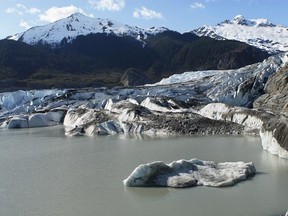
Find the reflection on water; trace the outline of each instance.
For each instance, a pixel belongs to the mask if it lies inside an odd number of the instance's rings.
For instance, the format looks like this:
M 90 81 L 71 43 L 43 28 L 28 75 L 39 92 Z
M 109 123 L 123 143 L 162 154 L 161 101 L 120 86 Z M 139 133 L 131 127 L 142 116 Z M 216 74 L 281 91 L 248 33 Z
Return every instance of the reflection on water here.
M 124 185 L 124 191 L 127 196 L 131 196 L 139 198 L 139 200 L 154 199 L 163 199 L 164 196 L 168 195 L 169 192 L 176 189 L 170 188 L 159 187 L 153 188 L 135 187 L 125 187 Z
M 0 215 L 9 216 L 59 215 L 76 216 L 92 216 L 96 215 L 107 216 L 121 215 L 125 216 L 134 215 L 140 216 L 199 215 L 203 216 L 218 215 L 242 215 L 278 215 L 288 207 L 288 189 L 287 185 L 288 173 L 288 161 L 279 158 L 263 151 L 258 137 L 232 136 L 204 136 L 182 137 L 168 137 L 160 138 L 138 135 L 129 136 L 65 137 L 63 126 L 15 130 L 0 130 Z M 128 188 L 123 185 L 122 181 L 140 164 L 158 160 L 169 162 L 180 159 L 190 159 L 195 158 L 220 162 L 225 161 L 254 161 L 257 171 L 257 175 L 247 181 L 239 183 L 233 187 L 223 188 L 196 187 L 187 189 L 153 188 Z

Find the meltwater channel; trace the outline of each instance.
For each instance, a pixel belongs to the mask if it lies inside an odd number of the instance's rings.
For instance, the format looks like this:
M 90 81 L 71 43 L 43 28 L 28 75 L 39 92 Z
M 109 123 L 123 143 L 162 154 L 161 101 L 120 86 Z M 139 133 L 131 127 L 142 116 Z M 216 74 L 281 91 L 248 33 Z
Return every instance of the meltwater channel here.
M 288 207 L 288 160 L 281 159 L 262 150 L 259 137 L 247 136 L 201 136 L 179 137 L 152 138 L 137 136 L 127 137 L 123 135 L 90 137 L 65 137 L 63 127 L 55 127 L 13 130 L 0 129 L 0 215 L 7 216 L 130 216 L 164 216 L 185 216 L 189 215 L 196 216 L 226 215 L 241 216 L 264 216 L 279 215 L 285 212 Z M 128 188 L 121 183 L 139 164 L 155 161 L 171 162 L 180 159 L 190 159 L 197 158 L 204 160 L 211 160 L 219 162 L 230 161 L 254 161 L 258 173 L 251 179 L 226 188 L 195 187 L 187 189 L 155 188 Z

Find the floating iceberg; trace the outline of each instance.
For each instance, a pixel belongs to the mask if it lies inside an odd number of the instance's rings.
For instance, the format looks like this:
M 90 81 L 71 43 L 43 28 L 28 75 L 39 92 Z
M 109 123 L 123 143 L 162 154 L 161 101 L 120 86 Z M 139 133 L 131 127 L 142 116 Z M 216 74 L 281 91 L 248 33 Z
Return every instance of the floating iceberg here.
M 182 188 L 196 186 L 202 186 L 220 187 L 231 186 L 240 181 L 243 181 L 256 173 L 256 168 L 252 162 L 244 163 L 246 162 L 228 162 L 218 163 L 211 161 L 204 161 L 196 159 L 192 159 L 190 160 L 181 160 L 175 161 L 169 164 L 159 161 L 141 165 L 136 168 L 128 178 L 123 181 L 124 185 L 132 187 L 155 186 L 163 186 L 177 188 Z

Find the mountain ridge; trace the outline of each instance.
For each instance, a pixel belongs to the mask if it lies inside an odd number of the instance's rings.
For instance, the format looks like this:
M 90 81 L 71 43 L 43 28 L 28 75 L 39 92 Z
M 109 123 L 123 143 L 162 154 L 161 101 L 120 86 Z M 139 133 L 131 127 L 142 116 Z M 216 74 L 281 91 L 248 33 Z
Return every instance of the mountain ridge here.
M 132 26 L 124 24 L 108 19 L 96 18 L 92 18 L 80 13 L 76 13 L 67 17 L 46 25 L 33 27 L 24 32 L 16 34 L 12 36 L 5 38 L 24 42 L 33 45 L 41 44 L 46 45 L 56 46 L 60 45 L 63 40 L 69 43 L 74 40 L 77 36 L 84 35 L 100 33 L 111 34 L 119 36 L 129 36 L 137 39 L 138 40 L 142 40 L 146 39 L 150 35 L 159 33 L 169 30 L 163 27 L 157 28 L 153 27 L 148 29 L 143 29 L 136 26 Z
M 147 30 L 122 24 L 106 19 L 88 17 L 80 13 L 76 13 L 66 18 L 44 26 L 34 27 L 25 32 L 0 41 L 0 92 L 12 87 L 25 89 L 42 88 L 71 88 L 128 85 L 136 85 L 140 82 L 136 79 L 141 79 L 141 84 L 151 83 L 159 81 L 163 78 L 186 71 L 234 69 L 262 61 L 271 54 L 258 48 L 235 40 L 217 40 L 207 37 L 199 37 L 194 32 L 181 33 L 163 28 L 151 28 Z M 247 24 L 240 16 L 237 23 Z
M 247 19 L 241 15 L 236 15 L 233 19 L 224 21 L 214 26 L 205 25 L 191 31 L 199 36 L 205 36 L 213 38 L 219 40 L 223 40 L 227 39 L 240 41 L 259 48 L 267 51 L 273 54 L 281 52 L 288 52 L 288 28 L 281 25 L 276 25 L 270 22 L 266 19 Z
M 108 19 L 96 18 L 89 17 L 80 13 L 76 13 L 67 17 L 43 26 L 36 26 L 31 28 L 26 31 L 7 37 L 6 39 L 21 41 L 33 45 L 41 44 L 56 47 L 64 43 L 69 43 L 77 38 L 78 36 L 91 34 L 102 33 L 109 35 L 113 34 L 120 37 L 132 37 L 143 42 L 149 37 L 167 31 L 173 31 L 164 27 L 152 27 L 148 29 L 140 28 L 136 26 L 132 26 Z M 272 23 L 267 19 L 246 19 L 243 15 L 238 15 L 230 20 L 226 20 L 214 26 L 204 25 L 191 31 L 189 31 L 199 36 L 206 36 L 218 40 L 235 40 L 240 41 L 267 51 L 272 54 L 288 51 L 288 28 L 281 25 L 276 25 Z

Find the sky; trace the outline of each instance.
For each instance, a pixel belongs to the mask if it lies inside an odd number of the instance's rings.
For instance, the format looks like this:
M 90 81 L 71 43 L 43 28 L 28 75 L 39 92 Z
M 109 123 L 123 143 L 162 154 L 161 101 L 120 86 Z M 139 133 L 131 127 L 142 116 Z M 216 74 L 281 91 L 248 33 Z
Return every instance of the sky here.
M 237 15 L 242 15 L 248 19 L 266 18 L 271 22 L 275 24 L 280 24 L 288 27 L 288 17 L 287 12 L 288 4 L 288 0 L 0 0 L 0 39 L 6 38 L 7 36 L 22 32 L 34 26 L 44 25 L 65 17 L 77 12 L 80 12 L 88 16 L 98 18 L 106 18 L 126 24 L 136 26 L 143 28 L 158 27 L 165 27 L 182 33 L 190 31 L 203 25 L 214 25 L 227 19 L 231 19 Z

